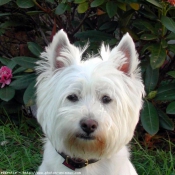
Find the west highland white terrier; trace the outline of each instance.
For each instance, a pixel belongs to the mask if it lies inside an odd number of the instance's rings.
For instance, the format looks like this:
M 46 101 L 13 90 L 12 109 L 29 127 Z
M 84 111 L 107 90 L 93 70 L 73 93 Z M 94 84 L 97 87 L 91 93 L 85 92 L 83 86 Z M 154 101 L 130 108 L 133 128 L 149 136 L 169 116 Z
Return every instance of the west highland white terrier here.
M 43 59 L 38 62 L 37 73 L 38 71 L 37 86 L 37 119 L 41 126 L 46 137 L 44 149 L 43 161 L 38 170 L 37 174 L 71 174 L 94 175 L 137 175 L 135 169 L 130 161 L 130 155 L 127 145 L 133 136 L 136 125 L 139 119 L 139 112 L 142 106 L 142 98 L 144 94 L 144 88 L 141 78 L 139 66 L 138 55 L 133 41 L 129 34 L 125 34 L 119 44 L 110 51 L 109 46 L 105 47 L 103 43 L 100 52 L 100 56 L 88 59 L 82 61 L 82 56 L 84 49 L 82 50 L 71 44 L 65 32 L 61 29 L 54 37 L 52 42 L 41 55 Z

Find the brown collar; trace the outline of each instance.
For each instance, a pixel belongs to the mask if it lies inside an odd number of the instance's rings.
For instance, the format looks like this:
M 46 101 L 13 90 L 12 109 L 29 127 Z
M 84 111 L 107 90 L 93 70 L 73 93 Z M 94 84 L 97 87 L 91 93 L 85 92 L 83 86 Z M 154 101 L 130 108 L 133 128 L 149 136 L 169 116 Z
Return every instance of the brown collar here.
M 63 165 L 64 165 L 69 168 L 73 170 L 75 170 L 77 168 L 82 168 L 88 165 L 89 164 L 97 162 L 99 160 L 93 159 L 91 159 L 87 160 L 86 158 L 86 160 L 78 158 L 72 158 L 62 152 L 60 154 L 57 150 L 57 153 L 61 155 L 65 160 L 63 163 Z

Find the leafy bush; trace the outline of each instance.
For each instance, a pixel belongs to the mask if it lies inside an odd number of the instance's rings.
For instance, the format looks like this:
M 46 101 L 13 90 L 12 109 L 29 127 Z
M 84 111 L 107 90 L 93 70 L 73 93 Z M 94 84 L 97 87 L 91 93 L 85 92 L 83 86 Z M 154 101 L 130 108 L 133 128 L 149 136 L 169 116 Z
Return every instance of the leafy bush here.
M 49 43 L 52 39 L 57 30 L 62 28 L 67 32 L 71 42 L 78 46 L 82 46 L 89 40 L 91 44 L 87 51 L 94 54 L 97 53 L 98 46 L 103 41 L 113 47 L 120 39 L 124 33 L 129 32 L 136 44 L 138 52 L 140 56 L 143 78 L 147 95 L 144 100 L 144 107 L 141 113 L 141 123 L 146 131 L 153 135 L 157 133 L 160 127 L 170 130 L 174 130 L 174 125 L 171 119 L 175 113 L 175 51 L 175 23 L 174 19 L 175 13 L 175 1 L 171 0 L 115 0 L 111 1 L 103 0 L 94 0 L 90 1 L 84 0 L 64 0 L 60 1 L 52 0 L 2 0 L 0 3 L 0 42 L 2 43 L 0 47 L 0 53 L 2 56 L 0 59 L 1 63 L 12 69 L 13 77 L 10 85 L 0 89 L 1 107 L 9 106 L 9 104 L 15 104 L 19 106 L 22 104 L 29 105 L 34 104 L 34 92 L 35 74 L 34 70 L 35 62 L 39 59 L 39 55 L 43 47 Z M 11 48 L 18 47 L 18 52 Z M 26 48 L 32 52 L 30 54 Z
M 1 107 L 5 108 L 9 113 L 17 112 L 21 107 L 23 105 L 30 106 L 35 104 L 35 91 L 36 75 L 34 69 L 36 65 L 36 61 L 40 58 L 38 58 L 42 49 L 40 46 L 32 42 L 27 42 L 28 46 L 31 51 L 37 58 L 21 56 L 17 57 L 13 57 L 13 59 L 3 58 L 5 57 L 0 57 L 1 64 L 6 65 L 1 67 L 1 69 L 5 67 L 6 69 L 13 70 L 11 74 L 11 79 L 13 80 L 9 83 L 4 85 L 2 84 L 0 91 Z M 4 72 L 0 71 L 0 78 L 2 79 L 3 76 L 6 76 L 7 70 L 4 70 Z

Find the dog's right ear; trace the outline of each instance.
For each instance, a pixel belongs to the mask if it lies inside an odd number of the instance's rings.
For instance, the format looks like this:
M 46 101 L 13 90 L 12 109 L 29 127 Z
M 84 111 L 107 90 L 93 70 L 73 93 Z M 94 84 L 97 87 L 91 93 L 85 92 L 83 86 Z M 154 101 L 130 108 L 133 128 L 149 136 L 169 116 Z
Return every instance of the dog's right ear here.
M 57 32 L 53 38 L 53 40 L 51 44 L 46 48 L 46 53 L 41 54 L 42 57 L 47 57 L 47 59 L 49 63 L 52 70 L 53 71 L 56 69 L 58 69 L 66 67 L 71 65 L 76 64 L 81 60 L 81 56 L 82 54 L 78 48 L 71 44 L 68 38 L 66 33 L 62 30 L 61 30 Z
M 115 47 L 110 51 L 109 47 L 104 47 L 106 46 L 102 45 L 101 50 L 101 55 L 104 61 L 106 61 L 108 60 L 113 62 L 113 64 L 116 68 L 117 69 L 128 75 L 130 75 L 136 70 L 139 63 L 138 56 L 137 51 L 136 53 L 135 45 L 130 35 L 128 34 L 129 33 L 125 34 L 119 43 L 118 46 Z

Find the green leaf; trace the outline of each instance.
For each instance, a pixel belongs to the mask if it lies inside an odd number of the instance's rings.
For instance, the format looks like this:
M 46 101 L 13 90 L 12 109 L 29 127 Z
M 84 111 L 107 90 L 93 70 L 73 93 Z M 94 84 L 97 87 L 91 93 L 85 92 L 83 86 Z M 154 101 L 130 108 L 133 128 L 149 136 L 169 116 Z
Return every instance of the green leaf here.
M 126 3 L 116 2 L 117 6 L 118 7 L 124 11 L 128 10 L 125 8 L 127 7 Z M 131 7 L 131 4 L 130 5 Z
M 55 14 L 59 15 L 64 14 L 64 13 L 67 9 L 67 4 L 61 3 L 60 3 L 57 7 L 55 11 Z
M 145 40 L 152 40 L 157 39 L 157 36 L 156 36 L 152 34 L 142 34 L 140 38 L 140 39 Z
M 31 16 L 38 15 L 45 12 L 41 11 L 29 11 L 27 12 L 26 13 L 26 14 Z
M 156 45 L 156 43 L 152 48 L 151 52 L 150 61 L 151 67 L 154 69 L 158 68 L 162 66 L 165 60 L 166 56 L 166 50 L 162 48 L 161 44 L 157 45 L 159 44 Z
M 74 0 L 75 5 L 76 4 L 80 4 L 86 2 L 86 0 Z
M 9 27 L 13 27 L 22 26 L 22 23 L 20 22 L 18 22 L 14 20 L 12 21 L 13 20 L 9 20 L 7 21 L 3 22 L 5 23 L 0 23 L 0 35 L 4 34 Z
M 153 20 L 157 19 L 157 18 L 156 14 L 152 11 L 151 10 L 150 8 L 145 8 L 147 9 L 143 9 L 138 12 L 140 13 L 145 16 L 145 17 L 150 19 Z
M 175 40 L 175 33 L 171 32 L 166 38 L 166 40 Z
M 0 6 L 4 5 L 5 4 L 6 4 L 12 0 L 0 0 Z
M 149 23 L 151 22 L 144 21 L 142 20 L 140 21 L 143 26 L 149 31 L 151 31 L 151 32 L 156 34 L 154 27 Z
M 10 16 L 12 14 L 10 13 L 2 13 L 1 12 L 0 17 L 5 16 Z
M 13 75 L 18 73 L 23 72 L 27 69 L 23 67 L 21 67 L 17 68 L 14 72 L 13 70 Z
M 165 74 L 172 76 L 174 79 L 175 77 L 175 71 L 170 71 Z
M 27 106 L 31 106 L 35 104 L 35 96 L 36 90 L 35 86 L 36 82 L 34 79 L 34 81 L 30 83 L 30 84 L 24 93 L 23 100 L 25 105 Z
M 148 100 L 155 98 L 156 94 L 157 96 L 157 91 L 153 91 L 149 92 L 146 98 L 146 99 L 150 99 Z
M 162 23 L 166 28 L 174 33 L 175 33 L 175 23 L 173 19 L 169 17 L 163 16 L 162 15 L 161 21 Z
M 26 74 L 28 75 L 23 75 L 21 76 L 17 79 L 13 81 L 10 85 L 12 87 L 17 90 L 20 90 L 28 87 L 31 82 L 36 79 L 36 75 L 34 74 Z
M 161 86 L 162 87 L 158 88 L 157 93 L 157 95 L 154 100 L 164 101 L 168 101 L 175 100 L 175 83 L 170 83 L 172 84 Z
M 79 4 L 77 9 L 78 13 L 85 13 L 88 9 L 89 5 L 88 2 L 84 2 L 84 3 Z
M 172 121 L 162 110 L 158 109 L 157 112 L 158 112 L 160 125 L 162 128 L 169 130 L 174 130 L 174 125 Z
M 135 10 L 139 10 L 140 8 L 140 4 L 138 3 L 132 3 L 128 4 L 131 5 L 129 6 Z
M 145 0 L 148 2 L 154 5 L 159 8 L 163 8 L 161 4 L 155 0 Z
M 142 31 L 147 31 L 147 29 L 143 26 L 141 22 L 140 21 L 142 20 L 136 20 L 134 21 L 133 21 L 132 25 L 138 29 Z
M 117 7 L 118 7 L 116 3 L 111 1 L 108 1 L 106 4 L 106 8 L 108 16 L 111 18 L 117 13 Z
M 1 29 L 0 27 L 0 36 L 4 34 L 6 32 L 5 29 Z
M 15 95 L 15 91 L 12 87 L 8 86 L 4 86 L 6 87 L 0 89 L 0 99 L 7 102 L 7 101 L 11 100 L 14 96 Z
M 16 64 L 13 59 L 7 64 L 7 68 L 8 67 L 12 69 L 16 66 Z
M 0 61 L 2 64 L 7 66 L 11 60 L 6 58 L 0 57 Z
M 95 0 L 89 5 L 92 7 L 97 7 L 103 4 L 104 2 L 104 0 Z
M 142 49 L 140 53 L 141 55 L 144 54 L 144 53 L 146 50 L 151 51 L 154 46 L 154 44 L 153 44 L 147 43 L 149 44 L 145 44 Z
M 112 29 L 115 30 L 118 24 L 116 21 L 109 21 L 111 22 L 107 22 L 101 25 L 99 29 L 100 30 L 108 30 Z
M 25 72 L 28 73 L 33 73 L 35 71 L 32 69 L 26 69 Z
M 167 106 L 166 111 L 167 114 L 175 114 L 175 101 L 173 102 L 172 102 Z
M 167 48 L 168 46 L 167 41 L 163 39 L 161 41 L 162 48 Z
M 118 39 L 114 38 L 112 39 L 108 42 L 109 46 L 115 46 L 117 42 L 117 40 Z
M 101 41 L 110 40 L 114 38 L 112 35 L 106 34 L 108 33 L 92 30 L 87 31 L 89 30 L 83 32 L 79 32 L 74 35 L 74 36 L 79 39 L 86 39 L 86 40 L 90 39 L 90 41 Z
M 149 22 L 142 20 L 139 19 L 139 20 L 134 21 L 133 24 L 134 26 L 143 31 L 151 31 L 151 33 L 156 34 L 156 32 L 154 28 L 150 23 L 151 22 Z
M 11 27 L 15 27 L 23 25 L 19 22 L 8 20 L 10 21 L 7 21 L 3 23 L 1 23 L 0 28 L 7 29 L 5 28 Z
M 27 43 L 28 45 L 29 50 L 35 55 L 35 56 L 40 57 L 40 53 L 44 50 L 41 48 L 42 47 L 37 44 L 33 42 L 29 42 Z
M 169 50 L 175 54 L 175 45 L 173 44 L 169 44 L 168 47 Z
M 14 62 L 25 68 L 29 68 L 34 69 L 36 65 L 36 61 L 39 61 L 35 58 L 27 57 L 22 56 L 20 57 L 14 57 L 13 60 Z
M 141 112 L 141 121 L 144 128 L 149 134 L 154 135 L 158 132 L 159 128 L 159 120 L 156 108 L 152 105 L 153 104 L 147 101 L 144 102 L 144 107 Z
M 18 6 L 18 7 L 23 8 L 30 8 L 34 6 L 36 4 L 32 1 L 34 0 L 17 0 L 17 2 L 16 2 Z
M 154 90 L 157 84 L 159 77 L 159 69 L 152 69 L 150 65 L 148 65 L 146 69 L 145 80 L 145 89 L 147 93 L 148 93 Z
M 56 2 L 53 0 L 45 0 L 48 2 L 54 4 Z

